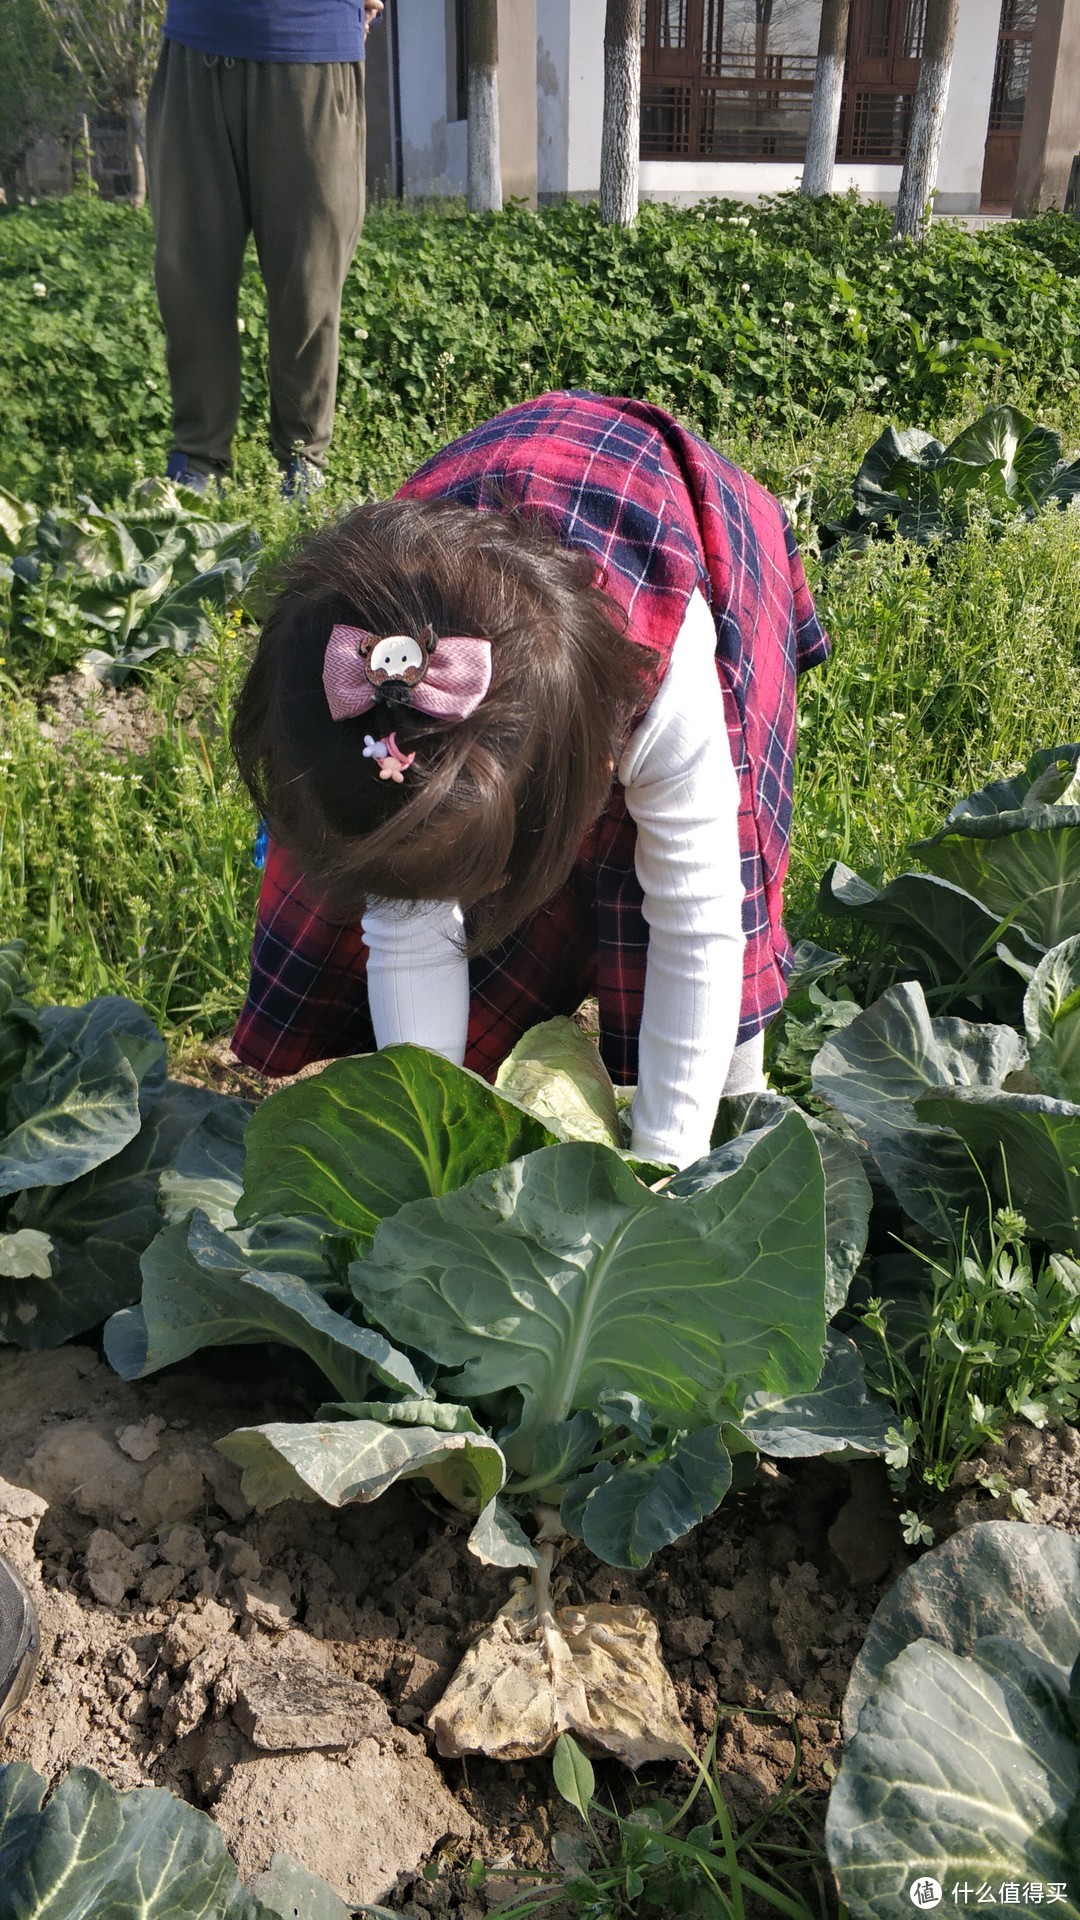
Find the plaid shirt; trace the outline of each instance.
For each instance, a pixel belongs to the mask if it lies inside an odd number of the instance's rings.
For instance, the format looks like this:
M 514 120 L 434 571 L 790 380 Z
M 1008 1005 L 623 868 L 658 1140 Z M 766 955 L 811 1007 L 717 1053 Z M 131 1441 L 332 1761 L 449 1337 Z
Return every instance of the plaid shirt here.
M 428 461 L 399 491 L 402 498 L 446 497 L 482 509 L 514 504 L 540 511 L 564 543 L 594 553 L 605 590 L 627 615 L 629 635 L 655 651 L 660 682 L 695 589 L 701 588 L 713 614 L 730 747 L 740 787 L 739 830 L 746 942 L 739 1042 L 759 1032 L 782 1003 L 791 953 L 780 916 L 790 828 L 796 675 L 828 654 L 789 524 L 775 498 L 656 406 L 574 392 L 545 395 L 488 421 Z M 602 1057 L 617 1083 L 635 1082 L 649 934 L 634 862 L 636 831 L 618 786 L 606 812 L 589 832 L 567 884 L 497 950 L 470 961 L 470 1016 L 465 1065 L 490 1077 L 524 1031 L 541 1020 L 573 1011 L 590 992 L 599 998 Z M 313 1060 L 375 1048 L 364 980 L 366 953 L 358 927 L 328 920 L 284 849 L 271 845 L 263 877 L 247 1001 L 232 1043 L 238 1058 L 270 1074 L 289 1074 Z

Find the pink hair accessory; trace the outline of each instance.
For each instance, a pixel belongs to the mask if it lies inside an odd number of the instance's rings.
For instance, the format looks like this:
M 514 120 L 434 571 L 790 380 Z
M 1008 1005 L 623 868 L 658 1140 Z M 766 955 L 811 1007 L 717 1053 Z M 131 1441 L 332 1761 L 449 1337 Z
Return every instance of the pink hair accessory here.
M 323 682 L 331 715 L 335 721 L 360 716 L 381 699 L 391 705 L 406 706 L 440 719 L 464 720 L 477 708 L 491 684 L 491 646 L 488 641 L 468 636 L 436 636 L 429 626 L 417 637 L 406 635 L 376 636 L 353 626 L 338 624 L 332 630 L 324 657 Z
M 403 781 L 403 774 L 414 764 L 416 753 L 403 754 L 397 745 L 395 733 L 386 736 L 377 739 L 365 734 L 362 757 L 370 758 L 377 762 L 380 779 L 389 779 L 400 785 Z

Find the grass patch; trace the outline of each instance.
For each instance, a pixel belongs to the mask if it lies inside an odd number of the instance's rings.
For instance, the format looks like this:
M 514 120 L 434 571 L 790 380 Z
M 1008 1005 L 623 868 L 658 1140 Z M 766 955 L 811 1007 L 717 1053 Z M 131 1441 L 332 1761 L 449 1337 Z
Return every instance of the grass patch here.
M 43 738 L 39 706 L 7 681 L 1 686 L 3 746 L 0 750 L 0 929 L 28 943 L 28 970 L 48 1002 L 79 1002 L 100 993 L 121 993 L 135 1000 L 171 1038 L 219 1033 L 229 1026 L 239 1003 L 256 897 L 250 806 L 230 771 L 226 740 L 228 717 L 242 664 L 237 622 L 219 621 L 213 643 L 191 664 L 175 663 L 147 679 L 148 724 L 159 729 L 144 752 L 113 750 L 91 722 L 61 742 Z
M 836 930 L 816 909 L 816 881 L 832 859 L 840 859 L 876 884 L 900 870 L 910 842 L 934 830 L 957 798 L 1022 765 L 1034 749 L 1080 738 L 1080 514 L 1051 509 L 1031 521 L 1016 520 L 997 536 L 978 518 L 963 537 L 933 550 L 896 541 L 810 569 L 820 611 L 834 643 L 829 665 L 802 681 L 788 917 L 792 930 L 828 945 Z
M 877 883 L 904 867 L 909 842 L 935 829 L 955 798 L 1022 764 L 1035 747 L 1080 738 L 1080 515 L 1051 511 L 1030 522 L 1016 522 L 996 539 L 977 521 L 964 537 L 935 552 L 896 543 L 832 562 L 813 581 L 835 647 L 830 664 L 803 680 L 787 919 L 792 933 L 832 945 L 838 927 L 817 910 L 817 881 L 836 857 Z M 252 635 L 235 620 L 214 622 L 214 643 L 189 662 L 171 662 L 142 681 L 157 734 L 145 752 L 116 753 L 92 726 L 62 744 L 41 738 L 39 705 L 6 681 L 0 761 L 0 928 L 29 942 L 31 971 L 49 1000 L 78 1001 L 105 990 L 131 995 L 176 1043 L 227 1031 L 242 999 L 257 883 L 251 863 L 253 816 L 230 768 L 226 737 L 229 713 Z
M 803 538 L 815 520 L 844 517 L 861 455 L 890 417 L 950 437 L 991 399 L 1012 400 L 1080 443 L 1080 226 L 1052 215 L 977 235 L 939 224 L 927 249 L 886 250 L 888 212 L 842 199 L 817 204 L 792 196 L 764 209 L 644 207 L 632 234 L 600 227 L 593 209 L 571 206 L 478 219 L 460 208 L 379 207 L 371 216 L 346 289 L 337 429 L 326 490 L 301 512 L 281 501 L 265 443 L 265 307 L 253 262 L 240 295 L 247 340 L 238 466 L 222 514 L 258 525 L 265 551 L 240 621 L 215 619 L 212 644 L 191 662 L 165 660 L 140 676 L 157 733 L 145 750 L 115 753 L 91 726 L 63 744 L 42 737 L 37 693 L 49 667 L 48 635 L 0 668 L 0 927 L 28 941 L 34 977 L 55 1001 L 121 991 L 143 1004 L 176 1045 L 227 1032 L 243 992 L 256 888 L 250 811 L 229 769 L 226 724 L 254 624 L 299 524 L 331 517 L 354 499 L 388 494 L 424 455 L 486 415 L 552 385 L 590 385 L 663 403 L 793 504 Z M 1080 737 L 1080 515 L 1053 511 L 996 536 L 979 520 L 945 549 L 889 545 L 808 568 L 835 650 L 829 666 L 803 682 L 788 916 L 792 932 L 830 943 L 837 929 L 816 908 L 818 876 L 837 857 L 877 881 L 903 867 L 907 844 L 934 828 L 955 797 L 1023 764 L 1033 748 Z M 152 234 L 146 214 L 78 199 L 0 215 L 0 324 L 7 347 L 0 373 L 0 482 L 40 503 L 71 507 L 86 488 L 104 505 L 162 466 L 168 442 L 168 391 L 152 279 Z
M 939 223 L 925 248 L 888 250 L 888 210 L 840 197 L 817 203 L 792 194 L 758 210 L 718 201 L 686 210 L 645 204 L 631 232 L 601 226 L 594 206 L 570 205 L 474 217 L 456 202 L 424 207 L 386 203 L 371 212 L 344 292 L 337 432 L 329 467 L 339 491 L 358 497 L 383 493 L 439 444 L 485 416 L 549 387 L 588 386 L 658 402 L 716 442 L 738 447 L 750 420 L 782 441 L 804 441 L 861 410 L 928 425 L 1006 397 L 1049 419 L 1077 401 L 1080 334 L 1080 227 L 1053 214 L 977 234 Z M 152 231 L 147 213 L 76 198 L 0 215 L 0 332 L 6 344 L 0 379 L 0 483 L 47 503 L 89 489 L 105 504 L 145 472 L 159 471 L 168 445 L 168 388 L 152 281 Z M 252 255 L 239 298 L 245 339 L 239 470 L 242 483 L 266 477 L 265 300 Z

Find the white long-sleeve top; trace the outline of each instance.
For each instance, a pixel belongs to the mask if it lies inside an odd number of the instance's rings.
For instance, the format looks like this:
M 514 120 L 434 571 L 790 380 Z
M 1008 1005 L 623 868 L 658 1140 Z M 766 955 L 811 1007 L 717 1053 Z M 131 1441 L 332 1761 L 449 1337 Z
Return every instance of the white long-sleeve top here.
M 637 830 L 636 864 L 649 936 L 639 1050 L 639 1082 L 633 1105 L 632 1150 L 644 1157 L 686 1166 L 708 1150 L 710 1132 L 735 1047 L 742 992 L 744 938 L 737 819 L 739 792 L 727 737 L 721 689 L 715 666 L 715 628 L 703 595 L 696 590 L 673 648 L 666 677 L 618 763 L 617 774 Z M 414 904 L 372 903 L 363 917 L 369 1000 L 377 1045 L 409 1040 L 461 1064 L 464 1057 L 469 1009 L 468 961 L 462 949 L 463 914 L 453 901 Z

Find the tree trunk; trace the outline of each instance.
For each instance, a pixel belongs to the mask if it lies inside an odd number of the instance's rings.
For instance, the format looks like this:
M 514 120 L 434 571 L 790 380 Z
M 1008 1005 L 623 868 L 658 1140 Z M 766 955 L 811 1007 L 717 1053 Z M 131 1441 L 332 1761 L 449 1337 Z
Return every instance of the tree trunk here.
M 836 150 L 840 120 L 850 0 L 823 0 L 813 92 L 801 192 L 810 197 L 821 197 L 832 193 Z
M 637 214 L 640 141 L 641 53 L 639 0 L 607 0 L 604 37 L 604 87 L 599 204 L 601 222 L 631 228 Z
M 922 59 L 913 105 L 911 123 L 891 238 L 893 243 L 924 239 L 929 225 L 931 197 L 935 188 L 943 118 L 948 94 L 960 0 L 928 0 L 925 23 Z
M 467 104 L 467 198 L 470 212 L 498 212 L 502 206 L 498 82 L 497 0 L 467 0 L 468 99 Z
M 146 165 L 146 103 L 136 95 L 124 100 L 131 185 L 130 200 L 132 205 L 141 207 L 145 204 L 147 192 Z
M 77 145 L 78 164 L 81 169 L 83 189 L 89 194 L 94 194 L 97 190 L 93 172 L 93 150 L 91 144 L 90 130 L 88 113 L 84 110 L 80 113 L 78 122 L 79 130 Z

